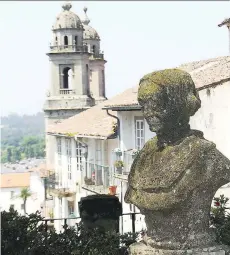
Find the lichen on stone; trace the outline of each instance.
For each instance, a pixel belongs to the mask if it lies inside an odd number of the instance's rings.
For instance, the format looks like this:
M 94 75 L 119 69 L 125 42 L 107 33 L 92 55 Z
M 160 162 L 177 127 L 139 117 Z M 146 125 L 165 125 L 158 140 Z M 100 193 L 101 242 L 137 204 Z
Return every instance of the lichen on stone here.
M 163 88 L 171 85 L 176 86 L 186 85 L 192 83 L 193 83 L 192 79 L 189 73 L 186 72 L 179 69 L 164 69 L 166 70 L 156 71 L 151 73 L 144 76 L 140 81 L 140 85 L 138 93 L 138 99 L 139 101 L 143 101 L 147 100 L 152 97 L 152 96 Z
M 186 249 L 196 247 L 208 247 L 213 244 L 214 238 L 209 232 L 209 214 L 211 202 L 214 195 L 218 188 L 230 181 L 230 170 L 225 166 L 230 166 L 230 161 L 222 154 L 217 150 L 215 144 L 204 139 L 202 132 L 190 129 L 189 123 L 189 119 L 200 107 L 200 100 L 193 81 L 189 74 L 178 69 L 169 69 L 151 73 L 145 76 L 141 79 L 138 94 L 138 98 L 139 102 L 142 107 L 143 114 L 148 124 L 151 131 L 155 132 L 157 136 L 147 142 L 135 158 L 132 165 L 128 179 L 129 185 L 125 197 L 125 202 L 133 204 L 139 208 L 142 214 L 144 214 L 147 227 L 147 233 L 151 241 L 147 244 L 156 248 L 182 249 Z M 171 253 L 174 254 L 183 254 L 181 253 Z

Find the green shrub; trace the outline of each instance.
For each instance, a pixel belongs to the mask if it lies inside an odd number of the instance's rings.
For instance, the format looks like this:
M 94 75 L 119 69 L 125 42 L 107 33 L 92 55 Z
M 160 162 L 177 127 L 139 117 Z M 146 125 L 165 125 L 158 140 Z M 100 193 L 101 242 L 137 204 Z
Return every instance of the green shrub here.
M 227 203 L 229 202 L 229 198 L 224 197 L 224 195 L 219 196 L 221 197 L 215 197 L 214 200 L 214 207 L 212 207 L 211 212 L 211 223 L 215 230 L 216 234 L 217 242 L 221 244 L 230 245 L 230 214 L 226 211 L 230 208 L 227 207 Z
M 1 244 L 2 254 L 7 255 L 42 255 L 40 254 L 49 255 L 93 255 L 123 255 L 127 254 L 127 249 L 129 245 L 135 242 L 138 235 L 129 233 L 124 235 L 121 235 L 114 232 L 106 233 L 99 229 L 95 229 L 88 231 L 80 224 L 75 228 L 64 226 L 63 232 L 59 233 L 52 229 L 47 232 L 45 225 L 42 221 L 42 218 L 38 212 L 37 213 L 24 216 L 19 215 L 18 212 L 11 209 L 10 212 L 2 212 L 2 222 L 1 226 L 2 236 Z

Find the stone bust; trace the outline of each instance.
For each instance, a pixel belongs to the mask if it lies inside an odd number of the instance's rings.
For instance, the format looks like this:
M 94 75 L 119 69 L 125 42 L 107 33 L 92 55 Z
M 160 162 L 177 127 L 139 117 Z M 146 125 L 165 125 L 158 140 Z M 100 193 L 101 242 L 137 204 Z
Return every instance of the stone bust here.
M 201 106 L 201 102 L 190 74 L 178 69 L 168 69 L 161 71 L 157 71 L 144 76 L 140 81 L 138 93 L 138 102 L 142 107 L 142 111 L 151 131 L 156 133 L 155 137 L 147 142 L 134 160 L 128 179 L 129 186 L 125 196 L 125 201 L 138 207 L 145 218 L 147 229 L 147 234 L 144 239 L 146 244 L 156 249 L 185 250 L 213 246 L 215 238 L 209 228 L 209 214 L 213 197 L 218 188 L 230 182 L 230 161 L 220 152 L 216 148 L 215 144 L 203 138 L 203 132 L 190 129 L 189 120 Z M 153 254 L 151 253 L 139 253 L 143 254 Z

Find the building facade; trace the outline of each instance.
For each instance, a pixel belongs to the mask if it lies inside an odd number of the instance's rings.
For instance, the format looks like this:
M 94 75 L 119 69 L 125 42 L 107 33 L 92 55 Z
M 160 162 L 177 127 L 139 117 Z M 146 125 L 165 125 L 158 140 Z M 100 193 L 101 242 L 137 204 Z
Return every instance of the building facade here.
M 100 38 L 96 30 L 89 25 L 90 21 L 87 15 L 87 8 L 84 9 L 85 17 L 82 21 L 78 15 L 71 11 L 72 6 L 69 2 L 62 5 L 63 11 L 57 17 L 52 29 L 52 39 L 49 52 L 47 54 L 49 58 L 51 79 L 50 85 L 44 106 L 46 131 L 49 126 L 75 115 L 85 110 L 106 99 L 105 92 L 105 79 L 104 68 L 105 64 L 104 55 L 100 49 Z M 47 165 L 50 169 L 54 169 L 54 156 L 52 152 L 55 147 L 55 141 L 52 136 L 46 136 L 46 143 Z

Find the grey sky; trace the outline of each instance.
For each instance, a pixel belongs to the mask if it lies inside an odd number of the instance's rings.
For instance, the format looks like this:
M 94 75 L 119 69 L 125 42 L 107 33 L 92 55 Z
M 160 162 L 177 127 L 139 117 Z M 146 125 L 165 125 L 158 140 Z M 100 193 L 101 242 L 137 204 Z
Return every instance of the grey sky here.
M 230 2 L 153 2 L 133 1 L 125 2 L 84 2 L 72 2 L 73 6 L 72 10 L 81 17 L 83 16 L 83 7 L 88 6 L 88 15 L 91 20 L 90 25 L 97 30 L 101 38 L 101 47 L 108 62 L 106 66 L 106 82 L 107 96 L 111 97 L 129 87 L 136 85 L 143 74 L 162 68 L 174 67 L 185 62 L 215 57 L 228 54 L 228 33 L 226 28 L 218 28 L 217 24 L 230 15 Z M 2 116 L 11 112 L 32 114 L 42 110 L 42 106 L 45 99 L 45 93 L 49 85 L 49 60 L 45 54 L 48 50 L 51 37 L 51 28 L 56 17 L 62 10 L 61 6 L 63 2 L 19 2 L 0 2 L 0 28 L 1 34 L 0 53 L 1 59 L 0 63 L 1 73 L 0 77 L 1 87 L 0 96 Z

